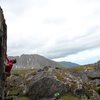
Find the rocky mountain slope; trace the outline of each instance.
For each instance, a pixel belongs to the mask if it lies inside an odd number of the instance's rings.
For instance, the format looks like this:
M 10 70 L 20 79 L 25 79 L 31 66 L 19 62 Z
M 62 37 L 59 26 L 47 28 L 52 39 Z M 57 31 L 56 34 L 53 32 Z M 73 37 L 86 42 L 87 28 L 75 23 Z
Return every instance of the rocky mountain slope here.
M 59 62 L 61 64 L 64 66 L 69 67 L 76 67 L 81 65 L 75 63 L 63 61 Z
M 100 100 L 100 65 L 100 61 L 97 62 L 97 63 L 73 68 L 66 69 L 64 68 L 59 68 L 55 69 L 51 67 L 44 68 L 43 70 L 39 70 L 33 69 L 29 71 L 30 70 L 14 70 L 11 76 L 11 77 L 8 78 L 8 86 L 6 91 L 8 91 L 8 95 L 11 96 L 13 95 L 14 96 L 18 98 L 18 100 L 24 100 L 24 99 L 21 98 L 26 98 L 25 100 L 52 100 L 55 93 L 58 92 L 60 93 L 61 97 L 59 100 L 74 100 L 74 99 L 67 99 L 69 98 L 68 94 L 70 93 L 73 97 L 74 94 L 76 100 Z
M 31 55 L 33 54 L 27 55 L 29 54 L 22 54 L 24 55 L 13 57 L 17 59 L 17 64 L 16 62 L 15 68 L 19 68 L 30 69 L 31 67 L 31 69 L 35 68 L 40 69 L 44 68 L 46 66 L 54 68 L 57 67 L 64 66 L 56 62 L 51 60 L 39 55 L 35 54 Z M 12 58 L 11 56 L 10 58 Z

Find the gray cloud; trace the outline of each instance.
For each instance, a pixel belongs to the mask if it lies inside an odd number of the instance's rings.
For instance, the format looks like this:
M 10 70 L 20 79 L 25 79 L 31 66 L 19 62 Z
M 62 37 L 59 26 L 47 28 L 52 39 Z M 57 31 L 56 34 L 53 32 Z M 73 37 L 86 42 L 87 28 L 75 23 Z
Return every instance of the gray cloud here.
M 10 55 L 19 55 L 23 53 L 37 53 L 45 56 L 49 58 L 59 58 L 64 57 L 75 54 L 87 50 L 91 50 L 91 49 L 100 47 L 100 9 L 99 4 L 100 6 L 100 0 L 80 0 L 82 1 L 76 0 L 48 0 L 20 0 L 22 1 L 14 0 L 6 0 L 6 3 L 2 0 L 2 6 L 4 9 L 4 11 L 8 26 L 8 51 Z
M 97 27 L 91 29 L 91 35 L 90 33 L 90 29 L 88 33 L 86 33 L 88 34 L 77 38 L 73 38 L 75 39 L 68 41 L 64 42 L 66 41 L 62 42 L 64 41 L 57 42 L 55 46 L 48 50 L 46 54 L 43 55 L 46 55 L 51 58 L 53 59 L 56 58 L 66 57 L 67 56 L 81 52 L 85 50 L 89 50 L 95 48 L 99 48 L 100 46 L 100 27 L 97 28 Z
M 64 23 L 66 20 L 63 18 L 62 18 L 54 17 L 56 18 L 52 17 L 50 18 L 48 18 L 44 20 L 44 24 L 54 24 L 58 25 Z

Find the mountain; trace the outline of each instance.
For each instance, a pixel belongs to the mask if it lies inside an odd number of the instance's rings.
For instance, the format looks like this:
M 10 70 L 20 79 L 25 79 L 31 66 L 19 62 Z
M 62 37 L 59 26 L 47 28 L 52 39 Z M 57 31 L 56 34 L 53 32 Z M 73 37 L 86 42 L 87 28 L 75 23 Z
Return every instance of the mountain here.
M 79 66 L 81 65 L 71 62 L 62 61 L 58 63 L 62 64 L 63 66 L 70 67 L 74 67 Z
M 48 67 L 52 67 L 53 68 L 63 66 L 61 65 L 60 64 L 56 62 L 46 58 L 40 55 L 34 54 L 22 54 L 24 55 L 13 57 L 16 58 L 17 62 L 15 66 L 15 68 L 23 68 L 27 69 L 34 68 L 41 69 L 47 66 Z M 10 58 L 12 58 L 11 56 Z

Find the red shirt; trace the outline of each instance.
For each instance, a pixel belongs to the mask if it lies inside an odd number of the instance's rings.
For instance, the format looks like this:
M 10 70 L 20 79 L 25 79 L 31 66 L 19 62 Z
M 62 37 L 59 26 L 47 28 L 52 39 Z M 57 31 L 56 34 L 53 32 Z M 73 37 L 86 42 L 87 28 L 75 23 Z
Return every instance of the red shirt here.
M 12 60 L 8 60 L 5 70 L 5 72 L 6 72 L 10 73 L 13 66 L 13 64 Z

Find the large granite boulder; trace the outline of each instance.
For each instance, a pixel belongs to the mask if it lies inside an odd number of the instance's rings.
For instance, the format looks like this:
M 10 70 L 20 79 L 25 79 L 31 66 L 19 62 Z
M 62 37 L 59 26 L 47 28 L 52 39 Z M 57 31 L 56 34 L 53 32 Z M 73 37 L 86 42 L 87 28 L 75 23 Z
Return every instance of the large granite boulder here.
M 62 82 L 58 80 L 52 76 L 51 75 L 47 75 L 47 74 L 43 72 L 44 73 L 40 73 L 36 75 L 31 79 L 27 85 L 27 90 L 26 94 L 30 97 L 30 100 L 36 100 L 37 98 L 46 97 L 52 97 L 53 96 L 55 92 L 59 92 L 61 94 L 67 93 L 69 91 L 69 87 Z

